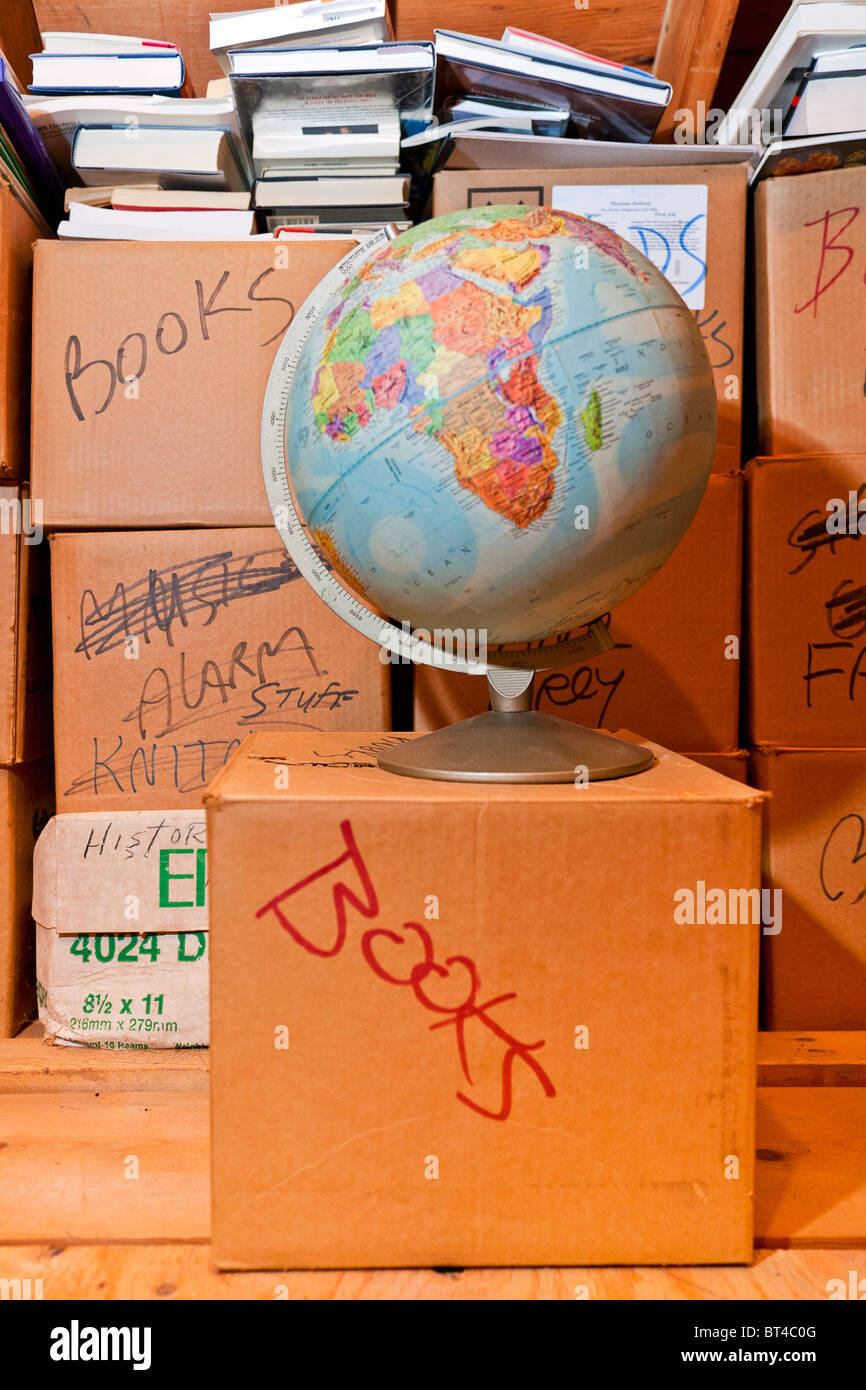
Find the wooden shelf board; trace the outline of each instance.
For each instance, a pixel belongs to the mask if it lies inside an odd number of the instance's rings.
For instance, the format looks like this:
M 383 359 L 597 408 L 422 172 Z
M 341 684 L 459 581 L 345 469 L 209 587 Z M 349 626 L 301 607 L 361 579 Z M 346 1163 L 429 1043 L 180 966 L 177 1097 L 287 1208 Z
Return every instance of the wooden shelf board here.
M 793 1300 L 826 1299 L 830 1279 L 848 1281 L 849 1269 L 866 1269 L 866 1249 L 760 1251 L 751 1267 L 515 1269 L 483 1269 L 441 1273 L 431 1270 L 388 1271 L 219 1273 L 211 1268 L 208 1246 L 181 1244 L 48 1246 L 44 1244 L 0 1247 L 0 1268 L 11 1277 L 41 1279 L 43 1299 L 222 1300 L 389 1300 L 412 1301 L 492 1300 L 571 1300 L 584 1295 L 594 1300 Z
M 5 1243 L 194 1242 L 209 1239 L 208 1062 L 206 1051 L 123 1053 L 49 1046 L 30 1029 L 18 1038 L 0 1043 L 0 1237 Z M 863 1062 L 862 1035 L 804 1035 L 761 1036 L 761 1074 L 780 1083 L 758 1087 L 755 1228 L 758 1247 L 866 1247 L 866 1086 L 850 1084 Z M 819 1085 L 795 1085 L 797 1079 L 817 1073 Z M 828 1085 L 833 1073 L 843 1076 L 848 1084 Z

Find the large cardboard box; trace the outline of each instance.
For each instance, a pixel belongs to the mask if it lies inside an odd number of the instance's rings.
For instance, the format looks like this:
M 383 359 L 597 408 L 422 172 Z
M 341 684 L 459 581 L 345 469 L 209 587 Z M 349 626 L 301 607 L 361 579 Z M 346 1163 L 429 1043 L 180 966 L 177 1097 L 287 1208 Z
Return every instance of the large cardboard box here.
M 811 747 L 865 746 L 866 650 L 863 598 L 866 581 L 866 536 L 860 535 L 857 496 L 866 491 L 866 455 L 821 455 L 753 459 L 747 467 L 748 550 L 747 597 L 748 742 L 758 744 Z
M 106 528 L 267 525 L 271 517 L 260 470 L 260 423 L 266 380 L 285 329 L 311 290 L 346 251 L 345 244 L 311 238 L 309 243 L 101 243 L 39 242 L 35 258 L 32 495 L 42 498 L 46 528 Z
M 0 482 L 27 478 L 29 457 L 29 434 L 31 310 L 33 247 L 40 233 L 23 207 L 5 186 L 0 185 L 0 350 Z
M 751 753 L 752 782 L 772 793 L 765 809 L 764 870 L 766 887 L 780 892 L 783 911 L 780 930 L 763 936 L 762 999 L 763 1026 L 770 1029 L 797 1030 L 866 1029 L 866 935 L 863 930 L 866 865 L 863 849 L 866 838 L 866 746 L 858 749 L 764 748 Z
M 199 805 L 203 789 L 248 732 L 257 728 L 347 729 L 359 726 L 387 729 L 389 721 L 388 669 L 380 662 L 378 648 L 334 615 L 300 576 L 273 528 L 63 534 L 52 537 L 52 592 L 55 680 L 54 725 L 59 812 L 144 809 L 165 810 Z
M 759 408 L 759 447 L 764 454 L 862 451 L 866 434 L 866 394 L 864 390 L 863 326 L 866 264 L 866 166 L 763 181 L 758 187 L 755 206 L 756 356 Z
M 693 310 L 713 367 L 718 405 L 718 436 L 713 469 L 723 473 L 740 466 L 741 406 L 743 391 L 743 316 L 747 180 L 749 167 L 746 163 L 693 165 L 673 163 L 666 167 L 611 167 L 574 169 L 444 170 L 434 177 L 434 215 L 498 203 L 552 204 L 558 201 L 555 190 L 564 186 L 594 188 L 601 185 L 706 187 L 706 210 L 671 221 L 675 239 L 665 239 L 650 225 L 638 246 L 662 267 L 678 257 L 693 269 L 698 306 Z M 581 212 L 578 199 L 569 209 Z
M 36 1007 L 33 922 L 31 916 L 31 893 L 34 844 L 41 829 L 53 812 L 53 782 L 50 761 L 38 761 L 10 768 L 0 768 L 0 1037 L 11 1037 L 32 1017 Z
M 201 1046 L 208 1043 L 207 862 L 204 813 L 200 810 L 153 813 L 138 811 L 115 813 L 67 814 L 52 818 L 38 839 L 33 862 L 33 916 L 36 926 L 36 953 L 39 1017 L 47 1034 L 57 1042 L 120 1050 Z
M 759 894 L 761 795 L 660 748 L 653 768 L 631 779 L 576 787 L 461 784 L 400 778 L 374 766 L 377 734 L 317 737 L 263 733 L 248 742 L 214 783 L 207 801 L 211 886 L 211 966 L 213 1255 L 222 1268 L 741 1262 L 751 1259 L 754 1083 L 758 947 L 758 918 L 729 925 L 697 925 L 709 887 Z
M 0 766 L 48 756 L 51 744 L 50 601 L 48 569 L 48 546 L 41 529 L 38 507 L 33 505 L 25 488 L 0 483 Z
M 712 477 L 695 519 L 673 556 L 645 587 L 613 612 L 609 625 L 616 647 L 585 663 L 536 675 L 535 708 L 591 726 L 640 728 L 656 740 L 681 751 L 726 751 L 738 748 L 742 539 L 742 478 L 738 475 Z M 423 732 L 481 712 L 488 707 L 487 680 L 419 665 L 414 670 L 415 729 Z

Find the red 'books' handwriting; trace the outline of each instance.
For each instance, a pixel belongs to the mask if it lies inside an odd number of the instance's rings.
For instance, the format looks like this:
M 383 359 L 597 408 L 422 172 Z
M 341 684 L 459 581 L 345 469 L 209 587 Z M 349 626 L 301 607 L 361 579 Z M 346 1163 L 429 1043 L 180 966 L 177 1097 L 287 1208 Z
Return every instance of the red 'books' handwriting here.
M 821 242 L 814 291 L 803 303 L 794 306 L 794 312 L 798 315 L 811 307 L 813 318 L 817 318 L 819 300 L 848 269 L 854 257 L 854 247 L 837 239 L 851 226 L 859 214 L 859 207 L 853 206 L 825 212 L 820 218 L 804 223 L 805 227 L 821 227 Z M 838 218 L 846 219 L 839 225 L 834 223 L 831 235 L 831 221 Z
M 434 1030 L 453 1026 L 461 1068 L 467 1084 L 473 1085 L 467 1043 L 467 1025 L 474 1020 L 502 1044 L 501 1089 L 496 1107 L 485 1105 L 459 1089 L 457 1099 L 481 1116 L 504 1122 L 510 1116 L 513 1099 L 513 1074 L 516 1063 L 522 1063 L 538 1082 L 549 1099 L 557 1094 L 550 1078 L 533 1055 L 545 1042 L 522 1043 L 492 1015 L 492 1010 L 517 997 L 513 991 L 479 1003 L 480 979 L 476 963 L 466 955 L 451 955 L 438 963 L 430 933 L 418 922 L 404 922 L 400 932 L 379 926 L 365 931 L 360 940 L 361 955 L 377 978 L 396 987 L 409 988 L 423 1008 L 443 1016 L 429 1027 Z M 291 885 L 256 911 L 259 919 L 272 912 L 281 926 L 306 952 L 325 959 L 339 955 L 347 943 L 349 908 L 370 922 L 379 918 L 380 905 L 370 872 L 358 847 L 348 818 L 339 824 L 345 848 L 341 854 Z M 339 877 L 332 887 L 334 921 L 331 933 L 322 941 L 311 940 L 284 911 L 284 906 L 321 879 L 355 869 L 359 886 L 357 892 Z M 384 941 L 400 947 L 414 943 L 420 956 L 405 975 L 396 975 L 384 964 L 381 953 Z M 433 978 L 455 982 L 465 991 L 460 1003 L 445 1005 L 433 999 L 424 987 Z

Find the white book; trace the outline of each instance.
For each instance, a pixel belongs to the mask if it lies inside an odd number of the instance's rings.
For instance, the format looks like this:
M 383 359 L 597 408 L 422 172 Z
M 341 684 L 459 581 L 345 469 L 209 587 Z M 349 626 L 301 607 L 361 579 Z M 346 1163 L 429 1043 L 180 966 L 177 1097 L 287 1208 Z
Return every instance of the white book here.
M 115 54 L 103 53 L 43 53 L 32 55 L 33 79 L 30 90 L 37 93 L 66 92 L 180 92 L 185 83 L 185 71 L 182 57 L 176 49 L 164 51 L 154 49 Z
M 249 191 L 166 189 L 151 185 L 128 187 L 116 186 L 109 190 L 109 199 L 112 207 L 119 210 L 132 211 L 232 211 L 247 212 L 251 206 L 251 195 Z
M 255 214 L 251 211 L 214 211 L 210 210 L 188 211 L 154 211 L 132 212 L 121 209 L 96 207 L 83 203 L 75 203 L 70 206 L 68 222 L 77 235 L 84 235 L 83 229 L 143 230 L 154 234 L 158 232 L 185 233 L 192 239 L 236 239 L 249 237 L 256 229 Z
M 296 164 L 265 164 L 257 174 L 259 181 L 265 183 L 273 179 L 310 178 L 379 178 L 387 174 L 399 174 L 399 164 L 304 164 L 303 160 Z
M 784 133 L 785 137 L 810 136 L 858 131 L 866 127 L 866 71 L 848 76 L 840 74 L 807 81 Z
M 242 190 L 246 188 L 246 178 L 238 165 L 226 133 L 220 129 L 194 129 L 138 126 L 132 139 L 127 129 L 114 127 L 80 126 L 75 136 L 71 164 L 85 184 L 113 184 L 157 181 L 167 187 Z
M 271 45 L 290 46 L 297 45 L 312 46 L 336 44 L 352 45 L 388 41 L 392 33 L 386 0 L 333 0 L 330 4 L 317 0 L 271 7 L 256 10 L 210 14 L 209 46 L 223 72 L 231 72 L 228 49 L 252 49 Z
M 534 122 L 521 115 L 504 114 L 494 117 L 487 115 L 464 116 L 448 121 L 436 123 L 415 135 L 404 138 L 400 144 L 403 149 L 419 148 L 449 138 L 459 136 L 464 137 L 474 133 L 493 136 L 518 136 L 530 140 L 545 138 L 560 140 L 563 136 L 555 134 L 542 136 L 534 134 Z M 645 148 L 636 144 L 633 148 Z M 603 145 L 610 142 L 595 142 Z M 577 143 L 569 139 L 568 144 Z
M 71 164 L 72 146 L 78 127 L 83 125 L 118 126 L 132 132 L 137 126 L 198 128 L 203 127 L 225 129 L 231 137 L 236 155 L 246 169 L 246 150 L 241 135 L 234 104 L 230 96 L 222 98 L 176 98 L 157 95 L 73 94 L 53 96 L 26 94 L 22 100 L 65 184 L 74 181 Z
M 640 69 L 598 57 L 553 39 L 508 25 L 502 35 L 501 42 L 524 53 L 609 76 L 616 75 L 633 78 L 637 81 L 664 86 L 654 75 Z
M 718 145 L 727 145 L 748 142 L 762 125 L 780 126 L 784 111 L 780 112 L 778 122 L 762 120 L 764 113 L 773 113 L 781 87 L 793 68 L 808 66 L 812 59 L 824 53 L 837 51 L 848 41 L 852 44 L 866 40 L 866 4 L 854 4 L 841 0 L 809 0 L 809 3 L 794 3 L 773 35 L 755 67 L 735 99 L 716 136 Z
M 292 161 L 277 161 L 265 164 L 256 170 L 257 178 L 261 179 L 278 178 L 350 177 L 358 178 L 370 176 L 393 175 L 399 173 L 399 162 L 390 160 L 372 161 L 309 160 L 300 159 Z
M 569 119 L 569 110 L 561 111 L 551 107 L 521 107 L 483 98 L 461 97 L 448 102 L 447 110 L 450 122 L 473 120 L 478 128 L 496 129 L 501 127 L 533 133 L 537 127 L 543 127 L 543 134 L 550 136 L 566 136 Z
M 395 160 L 400 152 L 399 128 L 381 133 L 373 121 L 365 128 L 364 122 L 357 122 L 354 127 L 335 126 L 326 133 L 319 128 L 319 133 L 254 130 L 252 154 L 254 166 L 294 159 L 371 160 L 377 158 Z
M 210 242 L 231 241 L 254 239 L 246 236 L 237 237 L 227 236 L 223 231 L 215 234 L 198 231 L 192 232 L 184 230 L 156 230 L 146 225 L 119 227 L 120 226 L 85 227 L 70 223 L 68 220 L 59 223 L 56 234 L 62 239 L 103 240 L 108 241 L 204 241 Z
M 81 54 L 107 52 L 115 54 L 130 52 L 137 52 L 143 49 L 164 49 L 170 51 L 177 51 L 177 46 L 171 42 L 123 35 L 94 33 L 87 31 L 78 32 L 62 31 L 43 31 L 41 35 L 44 51 L 50 53 Z
M 268 207 L 316 208 L 358 206 L 397 205 L 407 203 L 410 180 L 401 175 L 364 178 L 298 178 L 257 180 L 254 194 L 256 205 Z
M 384 44 L 374 48 L 304 47 L 293 49 L 262 48 L 257 50 L 230 50 L 228 54 L 232 74 L 257 76 L 274 75 L 316 75 L 346 72 L 359 74 L 425 70 L 433 70 L 434 52 L 425 44 Z
M 615 67 L 609 73 L 531 54 L 504 43 L 446 30 L 434 29 L 437 56 L 456 62 L 538 79 L 540 83 L 558 83 L 570 88 L 612 96 L 618 96 L 652 105 L 667 106 L 672 89 L 666 84 L 657 84 L 652 78 L 643 84 L 622 76 Z
M 822 76 L 866 71 L 866 45 L 860 44 L 819 55 L 815 60 L 811 76 Z

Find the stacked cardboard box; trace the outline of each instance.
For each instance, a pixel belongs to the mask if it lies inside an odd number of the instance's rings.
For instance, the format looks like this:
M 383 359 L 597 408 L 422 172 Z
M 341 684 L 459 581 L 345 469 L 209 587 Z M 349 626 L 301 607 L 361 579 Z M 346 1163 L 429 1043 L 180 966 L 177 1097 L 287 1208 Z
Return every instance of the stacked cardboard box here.
M 745 759 L 738 753 L 742 552 L 741 399 L 747 165 L 740 163 L 685 163 L 666 164 L 546 169 L 447 169 L 436 175 L 433 212 L 438 215 L 493 203 L 564 204 L 580 212 L 582 198 L 597 199 L 609 185 L 625 200 L 639 198 L 650 215 L 657 194 L 666 207 L 671 196 L 705 196 L 702 244 L 690 247 L 705 268 L 693 301 L 716 381 L 719 425 L 713 476 L 694 522 L 667 565 L 637 594 L 613 613 L 609 626 L 616 646 L 591 662 L 541 674 L 536 678 L 535 707 L 594 727 L 627 727 L 694 757 L 722 758 L 731 775 L 742 775 Z M 415 729 L 427 731 L 488 708 L 486 681 L 419 666 L 415 672 Z M 648 231 L 648 247 L 656 244 Z
M 201 1043 L 200 988 L 172 1001 L 171 1030 L 148 1029 L 147 998 L 169 1006 L 167 989 L 138 988 L 142 951 L 154 944 L 164 967 L 190 912 L 202 931 L 199 892 L 207 893 L 206 846 L 174 823 L 200 813 L 203 790 L 248 732 L 260 728 L 320 731 L 389 726 L 388 672 L 375 647 L 335 617 L 301 579 L 273 526 L 261 474 L 259 439 L 262 398 L 277 346 L 294 313 L 345 248 L 335 245 L 241 243 L 41 244 L 35 264 L 33 479 L 51 535 L 55 746 L 58 820 L 38 869 L 39 955 L 42 1017 L 60 1039 L 109 1046 L 131 1045 L 106 1028 L 92 1028 L 94 962 L 114 962 L 102 1023 L 115 1019 L 122 999 L 135 1001 L 135 1046 Z M 196 851 L 194 909 L 162 902 L 160 873 L 163 854 L 178 848 Z M 75 905 L 77 891 L 85 891 L 92 908 L 85 924 Z M 172 987 L 176 994 L 193 975 L 178 968 Z M 165 944 L 166 923 L 176 923 L 170 949 Z M 92 887 L 81 876 L 90 863 Z
M 30 284 L 33 243 L 38 233 L 29 216 L 5 187 L 0 190 L 0 483 L 0 867 L 0 1036 L 11 1036 L 29 1019 L 35 1007 L 32 923 L 30 913 L 32 858 L 35 836 L 52 810 L 50 699 L 50 621 L 47 559 L 38 499 L 31 500 L 28 484 L 28 428 L 27 407 L 30 353 Z
M 866 723 L 864 719 L 866 543 L 861 501 L 866 495 L 866 404 L 862 345 L 863 283 L 866 267 L 866 168 L 766 180 L 756 196 L 757 352 L 761 454 L 747 469 L 748 597 L 748 730 L 753 780 L 773 793 L 767 815 L 765 874 L 768 885 L 782 890 L 784 913 L 781 930 L 766 937 L 762 993 L 765 1025 L 780 1029 L 866 1027 L 866 940 L 863 935 L 860 875 L 866 798 Z
M 762 1004 L 768 1028 L 862 1028 L 866 1019 L 866 945 L 862 928 L 862 847 L 866 832 L 866 689 L 866 536 L 859 531 L 858 497 L 866 495 L 866 455 L 823 454 L 754 459 L 746 470 L 750 545 L 747 721 L 753 782 L 773 793 L 768 809 L 764 869 L 769 887 L 783 890 L 783 929 L 766 937 Z
M 212 1256 L 222 1268 L 726 1262 L 751 1260 L 755 1027 L 759 933 L 756 917 L 705 915 L 694 895 L 706 888 L 733 904 L 759 898 L 761 794 L 656 746 L 654 767 L 634 778 L 581 787 L 471 784 L 398 778 L 375 767 L 376 737 L 259 733 L 218 776 L 206 799 L 213 874 L 212 922 L 220 943 L 212 980 Z

